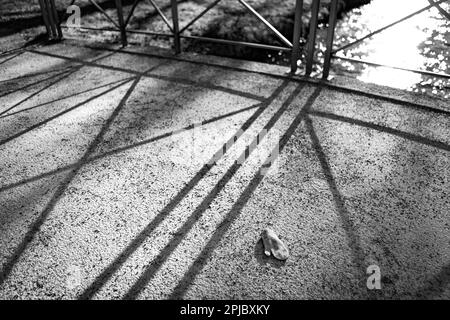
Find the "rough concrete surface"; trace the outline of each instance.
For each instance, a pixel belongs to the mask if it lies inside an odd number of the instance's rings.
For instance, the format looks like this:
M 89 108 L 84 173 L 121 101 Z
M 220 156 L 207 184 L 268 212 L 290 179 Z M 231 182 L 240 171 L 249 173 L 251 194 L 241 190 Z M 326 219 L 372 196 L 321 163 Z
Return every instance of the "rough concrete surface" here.
M 155 48 L 115 50 L 99 49 L 85 43 L 67 42 L 27 50 L 14 57 L 0 56 L 0 298 L 7 299 L 323 299 L 450 298 L 450 109 L 445 101 L 338 78 L 331 83 L 391 98 L 342 90 L 284 77 L 285 68 L 222 58 L 187 55 L 175 56 Z M 265 227 L 272 227 L 289 249 L 290 256 L 284 263 L 264 255 L 260 236 Z M 371 265 L 380 266 L 382 290 L 368 290 L 366 269 Z M 273 161 L 270 168 L 264 165 L 269 156 Z M 421 108 L 419 103 L 436 109 Z

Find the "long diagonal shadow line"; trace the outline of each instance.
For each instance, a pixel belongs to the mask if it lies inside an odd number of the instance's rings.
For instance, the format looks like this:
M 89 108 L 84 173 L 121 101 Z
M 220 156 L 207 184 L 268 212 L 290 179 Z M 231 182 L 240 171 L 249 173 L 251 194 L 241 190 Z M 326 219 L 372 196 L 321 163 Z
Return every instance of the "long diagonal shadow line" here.
M 44 106 L 60 101 L 80 95 L 106 87 L 118 83 L 122 81 L 131 79 L 131 77 L 114 81 L 104 84 L 100 86 L 96 86 L 96 87 L 81 91 L 56 99 L 39 104 L 28 108 L 22 109 L 18 111 L 9 113 L 5 115 L 1 115 L 5 112 L 1 113 L 0 114 L 0 119 L 9 117 L 38 108 Z
M 47 80 L 57 77 L 60 75 L 64 75 L 63 76 L 45 86 L 41 89 L 33 93 L 29 96 L 23 99 L 17 103 L 0 113 L 0 116 L 15 108 L 24 102 L 28 100 L 42 92 L 51 87 L 62 80 L 67 78 L 81 69 L 84 65 L 82 64 L 80 65 L 71 67 L 66 71 L 64 71 L 46 79 Z M 108 57 L 116 53 L 111 53 L 94 59 L 93 61 L 97 61 Z M 27 86 L 18 89 L 21 90 Z M 18 91 L 18 90 L 14 90 L 14 91 Z
M 64 74 L 69 72 L 71 70 L 63 70 L 63 71 L 56 74 L 54 74 L 44 79 L 33 82 L 19 88 L 16 88 L 14 89 L 0 94 L 0 98 L 16 92 L 20 91 L 39 84 L 45 81 L 48 81 L 58 77 Z
M 271 94 L 242 126 L 237 130 L 235 134 L 216 151 L 212 158 L 213 161 L 208 161 L 196 174 L 171 200 L 156 216 L 132 241 L 119 255 L 116 259 L 105 268 L 96 278 L 91 285 L 82 292 L 77 299 L 90 299 L 96 294 L 111 277 L 142 244 L 145 240 L 155 229 L 174 209 L 187 195 L 204 176 L 215 166 L 217 161 L 223 156 L 240 137 L 238 133 L 246 131 L 290 82 L 286 80 Z M 212 162 L 212 166 L 207 164 Z
M 315 111 L 309 114 L 315 116 L 344 122 L 372 129 L 394 135 L 399 137 L 426 145 L 441 149 L 446 151 L 450 151 L 450 145 L 442 142 L 433 140 L 395 129 L 384 126 L 371 123 L 360 120 L 347 117 L 325 112 Z
M 5 191 L 22 185 L 28 183 L 36 181 L 41 179 L 58 173 L 64 171 L 71 169 L 77 166 L 78 162 L 45 173 L 17 182 L 7 185 L 0 187 L 0 193 Z M 118 153 L 145 143 L 138 143 L 138 144 L 116 149 L 100 155 L 90 158 L 85 161 L 87 163 L 107 156 L 111 154 Z M 104 86 L 108 86 L 112 84 L 119 83 L 120 84 L 103 92 L 98 95 L 99 96 L 113 90 L 118 87 L 135 78 L 136 77 L 132 77 L 112 82 Z M 152 142 L 166 137 L 166 134 L 161 136 L 150 139 L 146 143 Z M 146 72 L 153 70 L 161 66 L 163 64 L 159 64 L 147 70 Z M 81 104 L 84 104 L 97 97 L 94 96 L 82 102 Z M 77 105 L 78 108 L 81 105 Z M 103 87 L 102 85 L 98 88 Z
M 364 90 L 355 89 L 348 87 L 341 86 L 330 83 L 325 83 L 324 85 L 333 90 L 341 92 L 347 94 L 352 94 L 371 99 L 379 101 L 383 101 L 392 104 L 396 105 L 400 105 L 406 108 L 413 108 L 419 110 L 430 112 L 443 115 L 450 116 L 450 110 L 445 110 L 438 107 L 433 106 L 425 104 L 421 104 L 420 102 L 415 102 L 404 100 L 398 98 L 371 92 L 367 90 L 363 91 Z
M 255 149 L 250 147 L 262 142 L 266 135 L 257 134 L 252 141 L 237 159 L 246 159 L 243 161 L 235 161 L 200 204 L 196 207 L 194 211 L 184 224 L 175 233 L 173 238 L 161 251 L 158 255 L 149 265 L 141 276 L 129 290 L 123 298 L 128 300 L 136 298 L 139 293 L 152 279 L 163 264 L 166 261 L 199 219 L 208 208 L 213 201 L 235 174 L 245 161 Z M 262 130 L 270 130 L 284 113 L 303 88 L 305 84 L 300 84 L 289 96 L 283 103 L 281 107 L 277 111 L 268 121 Z
M 45 74 L 51 73 L 58 72 L 58 73 L 54 75 L 43 80 L 40 80 L 24 86 L 7 92 L 0 95 L 0 97 L 2 97 L 15 92 L 22 90 L 40 83 L 46 80 L 49 80 L 54 78 L 67 72 L 69 72 L 75 69 L 75 71 L 79 70 L 83 65 L 82 63 L 81 65 L 75 66 L 70 66 L 63 68 L 53 70 L 49 70 L 44 72 L 40 72 L 32 73 L 20 76 L 10 79 L 0 81 L 0 83 L 13 81 Z M 115 54 L 115 52 L 112 52 L 94 59 L 89 63 L 93 63 L 99 60 L 106 58 Z
M 56 76 L 62 75 L 62 76 L 51 82 L 42 88 L 37 91 L 34 92 L 20 101 L 16 103 L 0 113 L 0 116 L 3 115 L 13 109 L 37 95 L 41 93 L 59 82 L 67 78 L 75 72 L 77 71 L 75 70 L 71 71 L 67 71 L 59 74 Z
M 89 102 L 94 100 L 101 96 L 102 96 L 107 93 L 113 91 L 124 84 L 125 82 L 129 82 L 131 80 L 124 80 L 124 81 L 108 89 L 81 102 L 61 112 L 60 112 L 53 116 L 33 125 L 24 130 L 21 131 L 5 139 L 0 141 L 0 146 L 13 140 L 51 121 L 84 105 Z
M 205 66 L 209 66 L 248 74 L 248 73 L 261 75 L 273 79 L 285 79 L 289 78 L 291 81 L 298 82 L 308 83 L 312 85 L 322 85 L 328 89 L 337 91 L 348 94 L 352 94 L 365 97 L 372 99 L 379 100 L 394 104 L 398 104 L 402 106 L 439 114 L 450 116 L 450 111 L 417 102 L 409 101 L 377 93 L 373 93 L 366 90 L 362 90 L 344 86 L 330 82 L 324 82 L 320 80 L 315 80 L 310 78 L 298 77 L 294 77 L 280 74 L 272 73 L 265 71 L 246 69 L 241 67 L 233 66 L 211 62 L 199 61 L 193 60 L 195 59 L 174 55 L 164 55 L 155 53 L 139 52 L 123 49 L 115 49 L 104 47 L 95 47 L 88 45 L 84 45 L 84 47 L 91 49 L 117 52 L 151 57 L 163 59 L 167 59 Z
M 218 245 L 220 241 L 232 224 L 237 218 L 265 176 L 258 170 L 254 176 L 235 203 L 221 223 L 196 259 L 192 264 L 174 289 L 168 299 L 178 299 L 182 298 L 191 284 L 204 267 L 212 253 Z M 317 87 L 305 103 L 286 131 L 280 139 L 278 146 L 273 149 L 271 153 L 271 165 L 273 163 L 285 147 L 306 114 L 320 94 L 322 87 Z
M 32 73 L 28 73 L 23 75 L 8 79 L 4 80 L 0 80 L 0 84 L 2 84 L 6 82 L 10 82 L 20 80 L 25 78 L 29 78 L 39 76 L 45 74 L 53 73 L 58 72 L 68 71 L 74 67 L 75 66 L 69 66 L 65 67 L 56 69 L 49 70 L 36 72 Z
M 109 70 L 127 73 L 139 76 L 161 80 L 183 84 L 205 88 L 207 89 L 220 91 L 259 101 L 264 101 L 266 98 L 260 96 L 245 92 L 212 84 L 207 82 L 201 82 L 185 79 L 161 75 L 146 73 L 139 71 L 132 70 L 124 68 L 104 65 L 93 62 L 85 61 L 81 59 L 69 57 L 53 54 L 47 52 L 43 52 L 36 50 L 28 50 L 28 52 L 63 59 L 80 63 L 86 66 L 101 68 Z M 114 53 L 117 51 L 113 51 Z
M 35 93 L 21 101 L 7 110 L 1 113 L 0 114 L 0 119 L 22 112 L 37 108 L 54 102 L 73 97 L 77 95 L 95 90 L 129 79 L 133 78 L 131 77 L 115 81 L 93 88 L 86 90 L 73 94 L 57 99 L 50 101 L 28 108 L 21 110 L 17 112 L 11 113 L 4 116 L 1 116 L 2 115 L 15 107 L 20 104 L 27 100 L 56 83 L 78 71 L 84 66 L 82 65 L 77 67 L 72 71 L 68 74 L 57 80 L 56 82 L 52 83 L 36 93 Z M 112 55 L 114 53 L 95 59 L 94 61 L 100 60 Z M 157 68 L 166 63 L 161 63 L 151 68 L 150 71 Z
M 14 56 L 18 54 L 19 54 L 24 52 L 20 50 L 15 50 L 13 49 L 8 51 L 2 52 L 0 52 L 0 58 L 5 58 L 6 60 L 8 56 L 9 57 Z
M 0 58 L 6 57 L 19 52 L 23 52 L 28 48 L 34 48 L 46 43 L 46 34 L 44 33 L 39 33 L 30 40 L 29 40 L 19 47 L 13 48 L 12 49 L 1 52 L 0 53 Z M 2 33 L 1 30 L 1 26 L 0 28 L 0 38 Z M 13 32 L 16 33 L 16 31 Z
M 11 57 L 7 58 L 4 60 L 0 62 L 0 66 L 1 65 L 21 55 L 23 52 L 20 52 L 16 54 Z
M 0 273 L 0 285 L 2 285 L 9 275 L 22 254 L 26 249 L 28 245 L 34 238 L 36 234 L 40 229 L 44 222 L 59 200 L 65 191 L 67 187 L 85 163 L 89 156 L 101 142 L 105 134 L 125 104 L 131 94 L 142 77 L 136 77 L 122 99 L 109 117 L 103 125 L 99 133 L 87 149 L 85 153 L 71 172 L 69 172 L 65 179 L 59 186 L 45 208 L 26 234 L 24 238 L 3 267 Z M 128 81 L 114 88 L 117 88 L 132 80 L 128 80 Z
M 232 208 L 226 219 L 223 219 L 226 223 L 221 224 L 211 239 L 207 244 L 197 259 L 192 265 L 175 288 L 169 298 L 170 299 L 182 298 L 193 281 L 203 268 L 211 254 L 217 246 L 220 240 L 240 213 L 242 209 L 249 200 L 251 195 L 257 187 L 264 177 L 258 173 L 253 179 Z M 352 225 L 348 217 L 348 213 L 345 207 L 343 199 L 338 190 L 325 155 L 320 145 L 319 140 L 313 129 L 311 121 L 308 118 L 306 121 L 315 149 L 318 154 L 322 168 L 325 174 L 336 204 L 341 215 L 343 224 L 352 247 L 355 257 L 354 262 L 362 271 L 362 251 L 359 238 L 354 234 L 350 232 Z M 311 105 L 319 94 L 317 93 L 311 97 L 307 103 L 308 107 L 303 109 L 286 133 L 280 140 L 279 148 L 280 152 L 284 147 L 301 120 L 306 114 L 310 114 L 320 116 L 325 116 L 324 113 L 316 111 L 309 111 Z M 450 283 L 450 268 L 447 267 L 437 276 L 438 282 L 442 282 L 444 278 L 446 283 Z M 436 291 L 436 281 L 434 281 L 430 287 L 423 288 L 421 292 L 430 292 L 431 288 Z M 338 120 L 349 120 L 332 115 L 330 118 Z M 369 124 L 371 128 L 380 129 L 385 127 Z M 361 121 L 356 121 L 355 124 L 367 126 Z M 396 130 L 388 132 L 397 134 Z M 436 146 L 433 142 L 429 144 Z M 331 114 L 326 114 L 327 118 Z
M 320 141 L 316 133 L 311 119 L 307 116 L 305 120 L 307 129 L 309 133 L 312 143 L 321 166 L 324 175 L 330 190 L 344 230 L 345 231 L 349 246 L 352 251 L 352 259 L 353 263 L 357 268 L 362 282 L 365 278 L 364 259 L 364 251 L 361 245 L 361 240 L 359 236 L 355 231 L 355 227 L 352 221 L 349 213 L 345 205 L 345 202 L 338 188 L 326 155 L 320 143 Z
M 87 163 L 115 154 L 122 152 L 147 144 L 169 137 L 173 136 L 191 129 L 197 128 L 202 125 L 204 125 L 244 112 L 248 111 L 252 109 L 260 107 L 263 103 L 259 103 L 254 105 L 235 111 L 205 120 L 199 123 L 195 123 L 187 126 L 186 127 L 169 132 L 126 146 L 117 148 L 89 158 L 86 162 Z M 0 193 L 7 190 L 32 182 L 39 180 L 44 178 L 58 173 L 64 171 L 68 170 L 76 166 L 76 162 L 57 169 L 49 171 L 45 173 L 13 183 L 0 187 Z
M 3 51 L 4 52 L 0 52 L 0 58 L 7 57 L 15 54 L 19 52 L 23 52 L 23 48 L 12 48 L 14 49 Z
M 93 161 L 99 159 L 115 154 L 122 152 L 147 144 L 169 137 L 172 137 L 176 135 L 192 129 L 197 128 L 203 125 L 209 124 L 223 119 L 229 117 L 251 110 L 256 108 L 260 108 L 263 104 L 259 102 L 258 104 L 247 107 L 228 113 L 202 121 L 198 123 L 194 123 L 182 128 L 169 132 L 160 135 L 129 145 L 111 150 L 94 157 L 93 157 L 88 161 Z

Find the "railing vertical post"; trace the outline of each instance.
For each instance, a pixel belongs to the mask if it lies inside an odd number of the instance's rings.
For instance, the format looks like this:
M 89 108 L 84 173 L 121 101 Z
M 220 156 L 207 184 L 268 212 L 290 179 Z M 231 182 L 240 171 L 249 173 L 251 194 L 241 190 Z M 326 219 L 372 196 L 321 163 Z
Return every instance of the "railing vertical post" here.
M 43 19 L 47 33 L 48 38 L 51 38 L 52 31 L 51 30 L 48 15 L 48 11 L 46 5 L 45 0 L 39 0 L 40 8 L 41 6 L 41 11 Z
M 55 34 L 56 38 L 60 40 L 62 37 L 62 32 L 59 20 L 58 14 L 55 3 L 55 0 L 49 0 L 50 7 L 49 10 L 50 11 L 49 14 L 53 16 L 53 19 L 55 26 L 57 34 Z
M 122 0 L 115 0 L 120 29 L 122 46 L 126 47 L 128 43 L 127 40 L 126 27 L 125 25 L 123 11 Z
M 303 0 L 296 0 L 295 11 L 294 29 L 293 36 L 293 46 L 291 58 L 291 73 L 293 74 L 296 72 L 297 68 L 297 62 L 300 57 L 300 39 L 302 27 Z
M 307 76 L 311 75 L 313 62 L 315 46 L 316 34 L 317 29 L 318 15 L 319 10 L 320 0 L 313 0 L 311 10 L 312 10 L 309 30 L 307 50 L 306 65 L 306 70 L 305 75 Z
M 45 5 L 47 13 L 48 21 L 50 26 L 51 32 L 51 37 L 53 40 L 58 38 L 57 27 L 56 29 L 56 24 L 51 6 L 51 0 L 45 0 Z
M 181 52 L 181 45 L 179 29 L 178 16 L 178 4 L 177 0 L 171 0 L 171 4 L 172 16 L 173 25 L 174 43 L 175 53 L 178 54 Z
M 324 60 L 323 72 L 322 79 L 327 80 L 329 73 L 332 53 L 334 36 L 337 19 L 338 0 L 331 0 L 330 7 L 330 11 L 329 22 L 326 41 L 326 50 Z

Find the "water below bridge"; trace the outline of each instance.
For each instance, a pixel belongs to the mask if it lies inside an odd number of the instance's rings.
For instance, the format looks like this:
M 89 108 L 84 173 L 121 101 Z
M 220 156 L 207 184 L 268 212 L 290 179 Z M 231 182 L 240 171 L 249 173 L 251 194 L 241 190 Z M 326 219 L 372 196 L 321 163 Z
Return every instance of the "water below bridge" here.
M 432 8 L 376 35 L 347 50 L 344 54 L 349 57 L 371 61 L 381 64 L 428 71 L 439 73 L 450 73 L 449 55 L 450 45 L 450 20 L 440 13 L 437 8 Z M 338 23 L 336 34 L 336 45 L 340 46 L 361 37 L 370 32 L 399 19 L 428 5 L 428 1 L 422 0 L 399 0 L 395 1 L 381 0 L 374 0 L 370 4 L 354 9 L 343 17 Z M 341 61 L 335 62 L 335 71 L 349 73 L 361 80 L 417 92 L 437 94 L 446 98 L 450 97 L 450 79 L 423 75 L 390 68 L 369 66 Z M 450 0 L 440 5 L 443 10 L 450 14 Z

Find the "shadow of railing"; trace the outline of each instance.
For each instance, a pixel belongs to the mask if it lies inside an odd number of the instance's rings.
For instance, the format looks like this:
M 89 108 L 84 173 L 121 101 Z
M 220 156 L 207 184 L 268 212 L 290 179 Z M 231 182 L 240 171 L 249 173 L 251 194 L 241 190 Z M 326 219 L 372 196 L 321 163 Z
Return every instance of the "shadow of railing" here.
M 144 75 L 160 65 L 149 69 L 134 77 L 127 79 L 95 96 L 88 99 L 52 117 L 47 119 L 41 123 L 35 125 L 1 142 L 3 144 L 10 141 L 18 136 L 23 134 L 46 123 L 95 99 L 115 90 L 128 83 L 132 82 L 129 88 L 109 117 L 102 126 L 99 132 L 87 148 L 81 159 L 71 166 L 70 171 L 64 179 L 59 185 L 55 192 L 45 207 L 26 233 L 22 240 L 4 264 L 0 273 L 0 285 L 2 285 L 8 277 L 19 259 L 27 248 L 29 244 L 34 238 L 46 220 L 48 216 L 52 211 L 67 188 L 79 171 L 85 164 L 93 152 L 102 141 L 109 128 L 124 106 L 142 77 Z M 83 66 L 82 64 L 76 71 Z M 6 189 L 2 189 L 0 192 Z M 110 56 L 111 54 L 106 55 Z
M 214 162 L 208 161 L 198 172 L 157 215 L 152 221 L 122 252 L 95 280 L 79 297 L 79 299 L 88 299 L 92 297 L 120 267 L 137 249 L 153 231 L 175 208 L 188 194 L 194 187 L 215 165 L 218 160 L 226 154 L 226 153 L 239 138 L 238 132 L 245 132 L 256 120 L 262 113 L 287 85 L 286 81 L 274 91 L 270 97 L 260 104 L 258 108 L 226 143 L 216 151 L 213 157 L 211 158 Z M 203 208 L 205 203 L 211 201 L 220 189 L 215 192 L 210 194 L 199 208 Z M 193 214 L 190 220 L 195 222 L 195 217 L 201 214 L 201 209 L 197 209 L 197 214 Z M 216 185 L 215 189 L 223 188 L 225 181 Z M 167 258 L 168 254 L 160 255 L 160 260 Z M 181 241 L 178 237 L 176 241 Z M 157 258 L 154 263 L 158 263 Z M 209 166 L 210 162 L 214 163 Z M 189 225 L 191 227 L 192 221 Z M 231 177 L 226 178 L 230 179 Z
M 259 170 L 252 179 L 236 201 L 231 209 L 216 230 L 201 252 L 172 292 L 168 299 L 181 299 L 186 292 L 189 286 L 202 269 L 210 256 L 234 221 L 235 221 L 251 197 L 253 193 L 262 181 L 264 177 Z M 279 141 L 278 152 L 272 152 L 272 154 L 277 156 L 282 151 L 300 123 L 317 98 L 320 94 L 322 88 L 318 86 L 307 100 L 301 109 Z M 303 87 L 299 86 L 285 101 L 282 107 L 278 110 L 277 114 L 272 117 L 266 126 L 269 130 L 273 126 L 273 122 L 278 120 L 282 114 L 293 100 L 300 92 Z M 134 298 L 154 273 L 146 271 L 150 273 L 143 277 L 130 289 L 125 298 Z M 230 168 L 225 177 L 229 174 L 234 174 L 240 166 L 237 162 Z
M 54 194 L 35 222 L 33 223 L 23 238 L 23 239 L 3 266 L 0 276 L 0 285 L 3 284 L 10 274 L 13 268 L 45 221 L 61 197 L 68 186 L 82 167 L 90 155 L 101 141 L 106 132 L 114 119 L 123 107 L 140 79 L 138 76 L 133 82 L 122 99 L 114 110 L 112 114 L 102 127 L 99 133 L 88 147 L 85 153 L 77 163 L 76 163 L 63 181 L 59 186 Z M 115 86 L 114 89 L 116 89 L 124 84 L 120 84 L 119 86 Z M 126 84 L 132 80 L 128 80 Z
M 165 61 L 143 72 L 133 71 L 125 68 L 113 67 L 100 64 L 95 61 L 84 61 L 83 59 L 66 57 L 64 56 L 31 50 L 29 52 L 49 57 L 60 58 L 66 61 L 81 63 L 76 68 L 75 72 L 84 66 L 89 66 L 109 70 L 124 72 L 131 75 L 131 77 L 115 83 L 113 87 L 94 96 L 32 126 L 20 132 L 1 141 L 2 145 L 63 115 L 128 83 L 133 81 L 133 83 L 111 115 L 102 127 L 99 133 L 88 147 L 86 151 L 79 161 L 70 165 L 21 181 L 0 187 L 0 192 L 2 192 L 64 171 L 71 170 L 59 185 L 50 200 L 35 221 L 30 227 L 23 239 L 8 258 L 2 269 L 0 276 L 0 284 L 3 284 L 10 274 L 14 266 L 35 236 L 59 200 L 66 189 L 78 172 L 87 162 L 148 143 L 179 133 L 182 129 L 175 130 L 171 132 L 127 146 L 111 150 L 99 156 L 92 157 L 92 153 L 99 145 L 114 120 L 125 105 L 127 100 L 137 85 L 140 79 L 146 77 L 168 81 L 181 84 L 187 84 L 238 95 L 261 102 L 257 104 L 202 121 L 202 124 L 211 123 L 242 112 L 257 108 L 255 112 L 241 128 L 245 130 L 254 122 L 270 102 L 270 99 L 274 99 L 279 91 L 287 84 L 287 80 L 276 92 L 269 100 L 259 96 L 208 83 L 201 83 L 184 79 L 168 76 L 152 75 L 149 73 L 168 61 Z M 190 189 L 211 169 L 206 167 L 202 171 L 197 174 L 191 182 Z M 178 202 L 189 192 L 189 188 L 182 190 L 178 198 Z M 191 125 L 185 128 L 192 128 L 196 125 Z M 35 106 L 29 109 L 30 111 L 39 106 Z
M 192 125 L 123 147 L 117 148 L 96 156 L 92 156 L 94 151 L 99 145 L 138 84 L 139 80 L 145 77 L 217 90 L 256 100 L 257 104 L 203 121 L 200 124 L 210 123 L 248 110 L 257 109 L 237 131 L 246 131 L 262 113 L 286 87 L 291 80 L 287 79 L 266 98 L 225 87 L 168 76 L 151 74 L 152 70 L 160 65 L 143 72 L 115 66 L 107 66 L 99 63 L 33 50 L 28 51 L 50 57 L 57 57 L 69 61 L 81 63 L 81 65 L 123 72 L 131 74 L 131 78 L 124 79 L 112 88 L 83 102 L 84 104 L 132 81 L 132 84 L 79 161 L 59 169 L 1 187 L 0 192 L 67 170 L 70 171 L 40 215 L 6 263 L 0 276 L 0 284 L 3 283 L 64 192 L 82 166 L 91 161 L 165 138 L 184 130 L 194 128 Z M 301 122 L 305 122 L 324 175 L 327 181 L 353 254 L 353 263 L 362 271 L 363 251 L 359 239 L 335 180 L 326 156 L 309 116 L 315 116 L 345 122 L 383 132 L 422 144 L 449 151 L 450 147 L 448 144 L 372 123 L 324 112 L 310 110 L 322 91 L 325 84 L 317 86 L 281 138 L 279 144 L 279 151 L 283 150 Z M 94 296 L 144 242 L 149 236 L 202 179 L 211 169 L 212 165 L 204 165 L 194 176 L 170 201 L 158 214 L 120 253 L 117 258 L 104 269 L 78 298 L 88 299 Z M 124 299 L 134 299 L 152 279 L 161 266 L 170 256 L 218 194 L 233 177 L 242 164 L 234 163 L 201 202 L 183 225 L 175 232 L 175 236 L 159 253 L 125 295 Z M 200 254 L 174 289 L 170 298 L 182 298 L 192 282 L 200 272 L 226 232 L 237 218 L 264 177 L 257 172 L 228 213 L 224 223 L 220 224 Z M 305 84 L 304 81 L 293 91 L 263 128 L 269 131 L 285 112 L 295 97 L 299 95 Z M 80 106 L 76 105 L 1 142 L 3 144 Z M 237 142 L 234 135 L 214 154 L 213 159 L 218 160 L 229 147 Z M 447 280 L 447 268 L 436 278 Z

